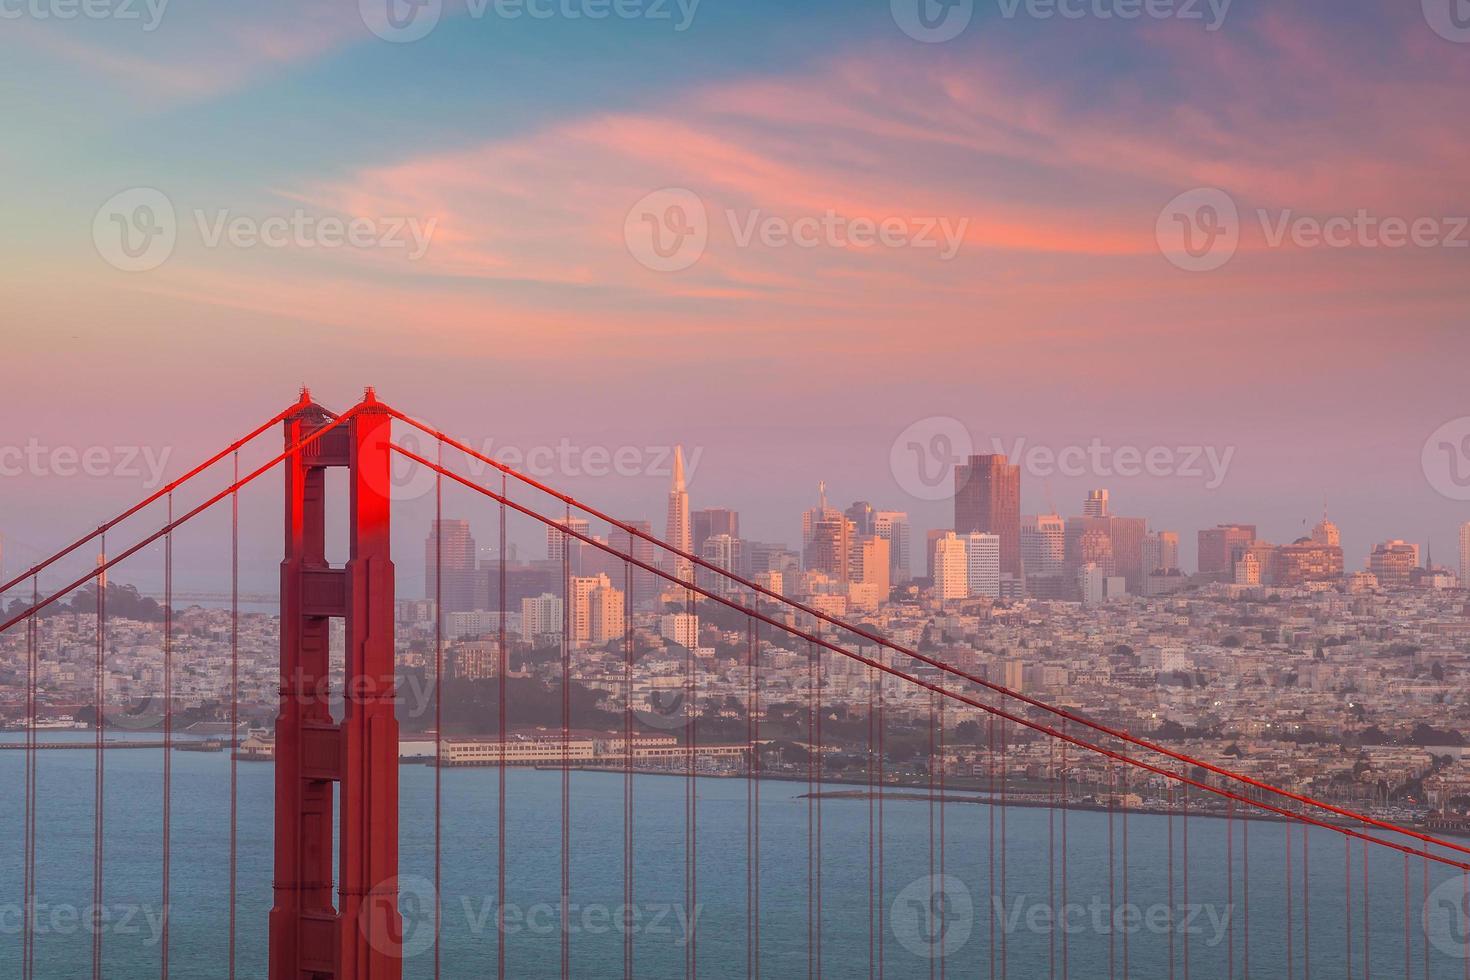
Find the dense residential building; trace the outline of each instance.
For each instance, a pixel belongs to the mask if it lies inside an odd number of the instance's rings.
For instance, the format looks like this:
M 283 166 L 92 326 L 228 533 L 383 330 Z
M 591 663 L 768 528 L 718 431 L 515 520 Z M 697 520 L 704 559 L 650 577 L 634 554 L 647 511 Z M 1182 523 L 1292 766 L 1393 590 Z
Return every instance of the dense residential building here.
M 1340 546 L 1320 543 L 1314 538 L 1301 538 L 1290 545 L 1284 545 L 1274 549 L 1272 571 L 1270 577 L 1271 584 L 1286 587 L 1298 586 L 1314 582 L 1335 582 L 1340 580 L 1344 573 L 1344 557 Z
M 996 534 L 1000 539 L 1000 571 L 1018 582 L 1023 574 L 1020 551 L 1020 507 L 1021 485 L 1020 466 L 1009 463 L 1006 456 L 1001 454 L 970 455 L 967 462 L 957 465 L 955 471 L 954 530 L 961 535 L 977 532 Z
M 534 644 L 544 637 L 559 637 L 563 631 L 565 610 L 562 598 L 551 593 L 544 593 L 540 596 L 521 599 L 521 610 L 522 637 L 525 642 Z
M 664 640 L 694 651 L 698 647 L 699 627 L 699 619 L 697 615 L 688 613 L 673 613 L 663 615 L 660 620 L 660 635 Z

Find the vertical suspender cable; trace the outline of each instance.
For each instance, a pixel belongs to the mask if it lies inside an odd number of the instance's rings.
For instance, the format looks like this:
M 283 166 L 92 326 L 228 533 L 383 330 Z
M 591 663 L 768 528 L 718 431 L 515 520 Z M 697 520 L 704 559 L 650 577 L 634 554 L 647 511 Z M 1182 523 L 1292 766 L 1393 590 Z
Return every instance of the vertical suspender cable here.
M 1302 898 L 1303 914 L 1303 980 L 1310 980 L 1311 976 L 1310 914 L 1310 878 L 1309 855 L 1310 826 L 1304 823 L 1302 828 L 1303 832 L 1302 843 L 1302 874 L 1303 894 Z
M 877 810 L 877 886 L 877 944 L 878 980 L 883 980 L 885 973 L 886 906 L 884 848 L 886 777 L 886 717 L 885 686 L 886 674 L 880 671 L 877 676 L 877 777 L 878 787 Z M 882 662 L 887 662 L 886 650 L 880 648 L 878 655 Z
M 1109 759 L 1107 763 L 1108 787 L 1107 822 L 1108 848 L 1108 888 L 1109 924 L 1107 931 L 1108 935 L 1108 973 L 1110 978 L 1116 977 L 1116 925 L 1117 915 L 1115 862 L 1116 856 L 1115 810 L 1116 806 L 1116 773 L 1113 761 Z
M 935 875 L 936 863 L 935 814 L 935 779 L 936 757 L 935 732 L 936 706 L 935 693 L 929 689 L 927 726 L 928 742 L 928 791 L 927 795 L 928 811 L 929 908 L 928 921 L 935 924 L 941 920 L 943 910 L 939 905 L 943 897 Z M 930 980 L 936 975 L 936 959 L 942 955 L 942 934 L 938 935 L 940 945 L 933 952 L 928 961 Z
M 754 771 L 752 780 L 754 817 L 752 858 L 753 876 L 752 948 L 753 956 L 753 977 L 758 980 L 761 973 L 760 909 L 761 889 L 761 785 L 763 778 L 763 764 L 760 745 L 760 721 L 762 711 L 759 626 L 751 619 L 751 654 L 754 671 L 753 705 L 751 714 L 754 749 L 752 756 Z
M 624 810 L 623 820 L 624 840 L 623 866 L 624 904 L 623 939 L 624 980 L 634 980 L 633 937 L 634 857 L 634 782 L 633 665 L 634 661 L 633 628 L 633 580 L 630 562 L 625 561 L 624 624 Z M 632 551 L 632 538 L 630 534 L 628 550 Z
M 563 582 L 564 607 L 563 612 L 561 690 L 562 704 L 561 791 L 561 856 L 560 913 L 561 967 L 562 980 L 570 980 L 570 930 L 569 926 L 570 904 L 569 900 L 571 847 L 570 830 L 570 742 L 571 735 L 570 700 L 570 672 L 574 597 L 572 593 L 570 554 L 572 540 L 564 529 L 562 536 Z M 565 528 L 570 529 L 571 516 L 569 503 L 564 514 Z
M 807 891 L 807 928 L 808 980 L 817 980 L 816 972 L 815 893 L 816 882 L 815 867 L 815 760 L 816 744 L 815 731 L 816 717 L 815 694 L 815 644 L 808 644 L 807 697 Z
M 686 947 L 686 976 L 691 980 L 697 976 L 697 951 L 695 943 L 695 926 L 692 910 L 697 908 L 697 776 L 698 690 L 696 676 L 696 661 L 698 642 L 698 630 L 696 625 L 692 646 L 687 650 L 686 675 L 688 717 L 687 740 L 686 815 L 686 886 L 687 906 L 690 911 L 690 933 Z M 687 609 L 691 624 L 697 623 L 695 593 L 686 589 Z M 690 565 L 688 573 L 693 580 L 696 576 L 695 569 Z
M 1176 922 L 1175 885 L 1174 808 L 1174 783 L 1167 782 L 1167 880 L 1169 916 L 1168 955 L 1168 969 L 1170 980 L 1175 980 L 1175 936 Z
M 747 978 L 754 978 L 758 953 L 755 941 L 755 913 L 754 893 L 756 870 L 754 855 L 754 833 L 758 816 L 755 806 L 755 755 L 757 748 L 755 729 L 755 678 L 756 660 L 753 619 L 747 617 L 746 710 L 747 719 L 746 774 L 746 827 L 747 831 L 746 852 L 746 918 Z
M 1292 841 L 1293 829 L 1291 824 L 1287 823 L 1284 827 L 1285 869 L 1285 944 L 1286 974 L 1287 980 L 1294 980 L 1294 912 L 1293 907 L 1294 897 Z
M 237 932 L 238 848 L 238 735 L 239 713 L 239 509 L 238 488 L 231 493 L 231 670 L 230 753 L 229 884 L 228 980 L 235 980 Z M 239 452 L 233 453 L 234 485 L 239 483 Z
M 1369 868 L 1369 858 L 1368 845 L 1366 841 L 1362 843 L 1362 886 L 1363 908 L 1363 973 L 1365 980 L 1371 980 L 1371 945 L 1369 925 L 1370 917 Z
M 1006 907 L 1007 885 L 1007 795 L 1008 769 L 1007 758 L 1008 744 L 1007 721 L 1002 719 L 1000 725 L 1000 748 L 1001 752 L 1000 787 L 1000 886 L 1001 908 Z M 1008 930 L 1003 929 L 1001 933 L 1001 952 L 1000 963 L 1002 980 L 1006 980 L 1008 973 Z
M 445 614 L 443 606 L 443 542 L 442 473 L 435 472 L 435 653 L 434 659 L 435 747 L 434 790 L 434 876 L 435 898 L 433 912 L 434 934 L 433 959 L 433 976 L 438 980 L 441 975 L 442 896 L 442 782 L 443 760 L 442 736 L 443 726 L 442 702 L 443 692 L 443 626 Z M 439 466 L 443 464 L 443 440 L 437 444 Z
M 1189 785 L 1184 783 L 1181 787 L 1182 805 L 1181 821 L 1182 845 L 1182 894 L 1183 904 L 1186 914 L 1190 914 L 1189 864 Z M 1183 980 L 1190 980 L 1190 932 L 1186 928 L 1182 933 L 1183 961 Z
M 1227 891 L 1226 910 L 1233 911 L 1234 905 L 1234 800 L 1227 800 L 1225 828 L 1226 832 L 1225 866 Z M 1235 930 L 1234 917 L 1232 913 L 1227 930 L 1227 980 L 1234 980 L 1235 972 Z
M 938 753 L 937 758 L 939 794 L 938 801 L 938 884 L 942 888 L 945 882 L 946 852 L 946 816 L 945 797 L 946 775 L 945 704 L 947 698 L 942 690 L 938 698 Z M 945 980 L 947 954 L 941 945 L 937 959 L 940 980 Z M 945 675 L 940 674 L 940 688 L 946 687 Z
M 991 900 L 989 914 L 989 980 L 997 980 L 997 938 L 996 931 L 997 909 L 995 899 L 999 894 L 996 870 L 996 824 L 997 816 L 996 773 L 997 763 L 996 716 L 991 714 L 988 721 L 987 748 L 987 769 L 989 788 L 987 804 L 988 826 L 988 883 Z M 1002 897 L 999 907 L 1004 908 L 1004 901 Z
M 33 980 L 35 933 L 34 924 L 36 884 L 36 827 L 38 777 L 37 768 L 37 728 L 38 618 L 33 615 L 26 622 L 27 668 L 26 790 L 24 821 L 24 874 L 22 908 L 22 980 Z M 32 607 L 39 601 L 38 576 L 33 576 Z
M 497 796 L 497 980 L 506 980 L 505 922 L 506 888 L 506 742 L 508 737 L 507 710 L 508 657 L 506 620 L 508 605 L 507 592 L 507 522 L 508 476 L 502 471 L 501 501 L 499 507 L 498 631 L 497 698 L 498 747 L 497 774 L 498 789 Z
M 169 934 L 170 908 L 172 764 L 173 706 L 172 700 L 173 684 L 173 576 L 172 565 L 173 535 L 171 531 L 164 538 L 165 571 L 164 576 L 164 631 L 163 710 L 164 738 L 162 773 L 162 917 L 160 936 L 160 980 L 169 980 Z M 167 516 L 169 525 L 173 524 L 173 493 L 167 495 Z
M 1061 902 L 1064 917 L 1067 911 L 1069 899 L 1068 890 L 1068 743 L 1063 741 L 1061 747 L 1061 890 Z M 1062 980 L 1069 980 L 1069 942 L 1067 929 L 1063 928 L 1061 940 L 1062 950 Z M 1068 726 L 1065 720 L 1062 725 L 1063 735 L 1067 733 Z
M 875 817 L 874 784 L 876 739 L 875 722 L 875 671 L 870 666 L 867 670 L 869 701 L 866 714 L 868 742 L 867 748 L 868 752 L 866 778 L 867 782 L 868 826 L 867 846 L 868 850 L 868 938 L 869 980 L 876 980 L 876 940 L 874 918 L 877 902 L 874 891 L 875 885 Z
M 1355 912 L 1353 901 L 1353 880 L 1351 854 L 1351 838 L 1344 837 L 1344 852 L 1345 886 L 1344 899 L 1345 903 L 1344 930 L 1347 980 L 1352 980 L 1353 976 L 1354 948 L 1353 937 L 1353 919 Z
M 1122 935 L 1122 977 L 1126 980 L 1130 977 L 1130 941 L 1126 915 L 1130 907 L 1129 872 L 1129 802 L 1131 783 L 1131 773 L 1127 766 L 1122 768 L 1123 796 L 1121 802 L 1121 826 L 1122 838 L 1121 861 L 1121 888 L 1124 913 Z
M 94 827 L 93 856 L 93 891 L 92 968 L 93 980 L 102 980 L 102 933 L 100 920 L 103 891 L 103 841 L 105 776 L 104 753 L 105 723 L 105 659 L 106 625 L 105 572 L 96 577 L 97 601 L 96 622 L 95 712 Z M 106 536 L 104 531 L 100 536 L 101 557 L 105 563 L 106 549 Z
M 1250 867 L 1249 863 L 1250 851 L 1249 844 L 1250 818 L 1243 820 L 1241 827 L 1242 839 L 1242 859 L 1243 923 L 1244 940 L 1243 953 L 1243 976 L 1246 980 L 1250 979 Z

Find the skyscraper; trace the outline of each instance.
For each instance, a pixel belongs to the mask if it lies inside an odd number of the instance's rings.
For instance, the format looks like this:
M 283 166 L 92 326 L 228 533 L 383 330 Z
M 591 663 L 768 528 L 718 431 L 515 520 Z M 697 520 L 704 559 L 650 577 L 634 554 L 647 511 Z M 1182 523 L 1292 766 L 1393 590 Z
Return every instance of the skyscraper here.
M 968 568 L 966 552 L 966 539 L 960 537 L 950 530 L 935 540 L 933 577 L 935 597 L 941 601 L 966 598 L 969 594 L 968 581 Z
M 1105 489 L 1095 489 L 1089 491 L 1084 502 L 1083 516 L 1090 517 L 1107 517 L 1109 512 L 1109 491 Z
M 1198 535 L 1198 568 L 1201 573 L 1227 573 L 1233 578 L 1234 562 L 1249 544 L 1256 539 L 1256 526 L 1245 524 L 1221 524 L 1214 528 L 1199 530 Z
M 818 483 L 819 499 L 817 507 L 804 511 L 802 517 L 802 543 L 803 553 L 811 541 L 816 525 L 824 521 L 846 516 L 841 512 L 828 506 L 825 480 Z
M 876 536 L 889 541 L 890 571 L 890 579 L 894 584 L 908 581 L 911 576 L 911 527 L 907 513 L 894 511 L 879 511 L 874 515 L 873 532 Z
M 1460 584 L 1461 588 L 1470 589 L 1470 522 L 1466 522 L 1459 528 L 1459 553 L 1460 561 L 1459 566 Z
M 1022 560 L 1028 594 L 1046 598 L 1059 598 L 1069 593 L 1063 578 L 1065 567 L 1065 520 L 1058 514 L 1030 515 L 1023 518 L 1020 533 Z
M 997 598 L 1000 594 L 999 539 L 997 535 L 973 531 L 965 538 L 965 547 L 967 574 L 967 595 L 974 597 Z
M 676 446 L 671 488 L 668 497 L 665 542 L 675 548 L 687 553 L 692 553 L 693 547 L 689 501 L 685 479 L 682 446 Z M 692 563 L 685 559 L 665 554 L 665 565 L 680 581 L 690 581 L 692 576 Z
M 620 553 L 628 555 L 645 565 L 658 567 L 660 549 L 647 538 L 614 527 L 609 536 L 610 544 Z M 630 568 L 633 603 L 638 604 L 651 600 L 658 592 L 663 581 L 652 572 L 634 566 Z M 652 524 L 647 521 L 625 522 L 642 534 L 652 536 Z M 626 582 L 629 575 L 625 573 L 621 581 Z M 616 584 L 618 576 L 612 576 Z
M 1404 588 L 1410 586 L 1412 571 L 1419 566 L 1419 546 L 1396 539 L 1376 545 L 1368 560 L 1368 569 L 1376 578 L 1383 588 Z
M 722 534 L 739 539 L 739 512 L 725 508 L 706 508 L 692 512 L 692 543 L 694 552 L 699 553 L 707 539 L 713 536 Z
M 865 501 L 856 501 L 846 510 L 846 516 L 853 522 L 857 535 L 874 535 L 875 519 L 875 511 L 871 504 Z
M 1020 545 L 1020 467 L 1008 463 L 1007 457 L 1001 454 L 971 455 L 967 462 L 956 465 L 954 506 L 956 534 L 964 535 L 977 531 L 997 535 L 1000 540 L 1000 572 L 1019 581 L 1022 573 Z
M 1146 534 L 1143 543 L 1143 570 L 1145 575 L 1161 570 L 1167 571 L 1178 568 L 1179 544 L 1178 532 L 1168 531 L 1159 531 Z
M 442 587 L 442 614 L 473 611 L 481 605 L 477 600 L 477 555 L 476 544 L 468 520 L 454 519 L 432 522 L 430 531 L 425 543 L 425 598 L 434 599 L 438 588 Z M 442 566 L 442 579 L 435 574 Z

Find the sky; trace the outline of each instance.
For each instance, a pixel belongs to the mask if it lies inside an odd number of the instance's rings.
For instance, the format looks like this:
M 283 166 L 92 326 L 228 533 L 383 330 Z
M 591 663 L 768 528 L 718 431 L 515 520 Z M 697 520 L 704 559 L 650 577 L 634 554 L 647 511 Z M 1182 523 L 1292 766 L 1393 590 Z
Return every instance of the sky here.
M 949 522 L 951 504 L 934 487 L 959 449 L 1023 452 L 1023 510 L 1076 513 L 1088 487 L 1108 487 L 1116 510 L 1180 532 L 1191 568 L 1195 530 L 1224 521 L 1256 522 L 1266 540 L 1292 541 L 1327 509 L 1342 528 L 1349 569 L 1386 538 L 1427 542 L 1452 563 L 1456 526 L 1470 517 L 1470 167 L 1470 32 L 1461 0 L 1414 3 L 1119 0 L 818 0 L 797 5 L 751 0 L 369 0 L 315 4 L 170 0 L 0 0 L 0 215 L 0 364 L 0 531 L 12 573 L 149 492 L 152 469 L 171 477 L 282 409 L 303 385 L 339 411 L 372 385 L 386 402 L 478 446 L 556 458 L 538 475 L 620 515 L 662 522 L 668 446 L 686 447 L 694 506 L 737 507 L 748 538 L 794 541 L 821 479 L 839 506 L 857 499 L 912 513 L 917 532 Z M 269 589 L 279 552 L 278 479 L 247 490 L 246 581 Z M 406 498 L 398 526 L 405 590 L 415 592 L 431 495 Z M 215 587 L 228 572 L 214 523 L 178 547 L 191 578 Z M 490 540 L 494 524 L 486 504 L 452 494 L 445 505 Z M 103 450 L 95 474 L 72 475 L 57 450 Z M 528 526 L 513 535 L 535 556 L 542 537 Z M 620 450 L 627 465 L 603 474 L 597 460 Z M 145 551 L 136 576 L 157 571 Z

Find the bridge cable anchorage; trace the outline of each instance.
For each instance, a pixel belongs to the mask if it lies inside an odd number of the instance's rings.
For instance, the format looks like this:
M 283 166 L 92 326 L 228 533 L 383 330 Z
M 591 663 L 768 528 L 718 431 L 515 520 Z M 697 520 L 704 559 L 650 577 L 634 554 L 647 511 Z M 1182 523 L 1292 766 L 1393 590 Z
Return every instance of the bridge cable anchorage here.
M 442 875 L 442 775 L 444 759 L 442 743 L 443 721 L 442 708 L 443 688 L 442 684 L 444 643 L 443 628 L 445 614 L 443 602 L 443 476 L 435 473 L 435 633 L 434 682 L 435 727 L 434 804 L 434 907 L 432 912 L 434 932 L 433 959 L 433 973 L 435 980 L 439 980 L 441 973 L 442 901 L 443 888 Z M 443 447 L 442 442 L 438 444 L 439 459 L 442 465 Z
M 86 535 L 32 567 L 22 574 L 0 586 L 0 596 L 27 579 L 35 577 L 57 562 L 97 539 L 101 535 L 179 488 L 232 453 L 248 444 L 298 410 L 301 406 L 297 403 L 261 425 L 176 479 L 102 524 Z
M 163 660 L 164 734 L 162 788 L 162 869 L 160 951 L 160 980 L 169 980 L 169 951 L 171 852 L 173 713 L 172 695 L 173 645 L 173 532 L 164 536 L 164 625 Z M 173 517 L 173 493 L 167 496 L 167 519 L 171 525 Z
M 729 582 L 842 630 L 940 670 L 1000 696 L 1084 726 L 1092 730 L 1222 778 L 1365 825 L 1469 855 L 1470 847 L 1392 824 L 1301 794 L 1296 794 L 1204 760 L 1196 758 L 1031 697 L 976 675 L 970 674 L 913 649 L 895 643 L 873 632 L 845 622 L 820 610 L 788 598 L 687 551 L 675 547 L 632 524 L 623 521 L 544 484 L 385 404 L 377 407 L 422 432 L 524 484 L 697 567 L 704 569 Z M 395 444 L 391 449 L 430 467 L 435 464 Z M 489 495 L 489 490 L 452 473 L 445 474 Z M 1024 724 L 1039 731 L 1047 730 L 1028 720 Z M 544 521 L 543 516 L 527 510 L 528 516 Z M 851 656 L 851 652 L 829 647 L 836 652 Z M 609 553 L 622 554 L 608 547 Z
M 507 686 L 508 682 L 507 611 L 507 509 L 504 502 L 508 495 L 507 479 L 502 473 L 502 501 L 499 507 L 498 631 L 497 698 L 498 749 L 497 770 L 497 933 L 496 946 L 497 980 L 506 980 L 505 911 L 507 893 L 506 858 L 506 745 L 508 734 L 507 716 L 508 708 Z
M 230 752 L 229 875 L 228 980 L 236 979 L 238 865 L 238 796 L 239 698 L 239 498 L 237 490 L 231 493 L 231 671 Z M 239 451 L 233 453 L 233 482 L 239 482 Z
M 1095 754 L 1209 793 L 1223 800 L 1232 799 L 1262 811 L 1399 851 L 1423 856 L 1427 854 L 1433 862 L 1462 870 L 1470 870 L 1469 864 L 1355 830 L 1249 798 L 1236 791 L 1216 787 L 1195 778 L 1096 744 L 956 691 L 944 691 L 946 697 L 1049 737 L 1062 739 Z M 940 692 L 939 685 L 840 646 L 799 627 L 787 625 L 766 614 L 748 610 L 710 588 L 688 582 L 652 564 L 627 555 L 606 542 L 574 530 L 570 536 L 613 557 L 630 561 L 639 569 L 732 610 L 749 614 L 789 635 L 859 663 L 874 666 L 916 688 Z M 562 526 L 561 522 L 507 498 L 465 476 L 440 467 L 446 477 L 493 500 L 505 500 L 510 508 L 546 526 Z M 434 462 L 393 443 L 389 449 L 432 469 L 438 468 Z M 1430 838 L 1431 843 L 1459 852 L 1467 851 L 1464 847 Z M 739 584 L 740 578 L 716 569 L 724 577 Z M 1366 816 L 1356 817 L 1362 822 L 1374 822 Z M 1417 833 L 1399 828 L 1403 833 L 1417 837 Z M 1267 787 L 1272 792 L 1284 795 L 1284 791 Z
M 281 453 L 164 526 L 108 559 L 105 545 L 101 550 L 100 560 L 94 568 L 57 591 L 35 602 L 28 608 L 6 619 L 0 626 L 0 634 L 20 622 L 37 614 L 94 579 L 105 578 L 106 574 L 119 564 L 195 518 L 273 469 L 287 459 L 307 449 L 330 431 L 347 422 L 362 409 L 358 406 L 344 413 L 302 439 Z M 105 537 L 105 532 L 99 532 L 92 537 Z

